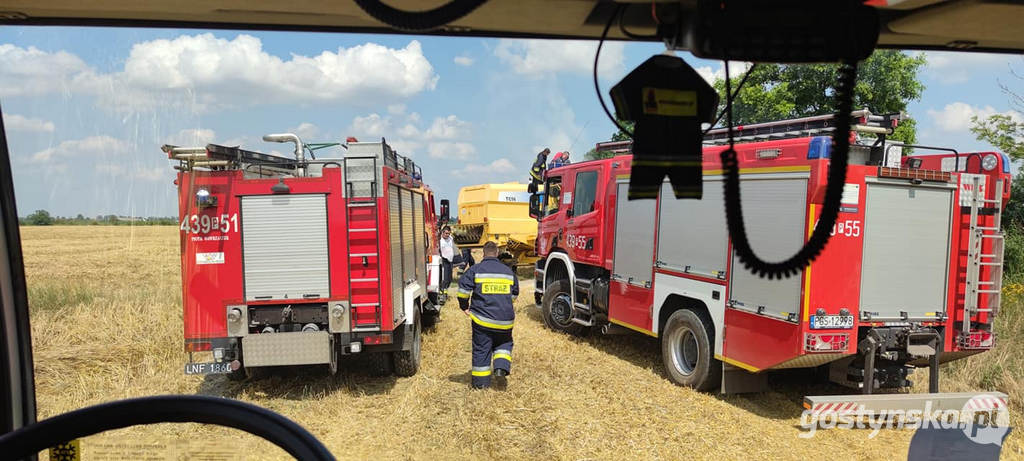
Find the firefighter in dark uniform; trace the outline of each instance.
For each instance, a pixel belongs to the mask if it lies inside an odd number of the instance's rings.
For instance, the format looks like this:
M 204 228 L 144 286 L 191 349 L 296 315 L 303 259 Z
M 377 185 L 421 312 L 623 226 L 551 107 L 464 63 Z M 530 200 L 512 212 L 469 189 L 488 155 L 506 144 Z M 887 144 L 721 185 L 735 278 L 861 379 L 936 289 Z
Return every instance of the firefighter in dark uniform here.
M 512 331 L 515 316 L 513 302 L 519 291 L 518 280 L 513 270 L 497 259 L 498 249 L 494 242 L 487 242 L 483 248 L 483 260 L 470 268 L 461 276 L 457 295 L 460 307 L 470 318 L 472 323 L 472 387 L 479 389 L 490 387 L 492 371 L 495 376 L 502 377 L 510 375 L 511 353 L 513 344 Z

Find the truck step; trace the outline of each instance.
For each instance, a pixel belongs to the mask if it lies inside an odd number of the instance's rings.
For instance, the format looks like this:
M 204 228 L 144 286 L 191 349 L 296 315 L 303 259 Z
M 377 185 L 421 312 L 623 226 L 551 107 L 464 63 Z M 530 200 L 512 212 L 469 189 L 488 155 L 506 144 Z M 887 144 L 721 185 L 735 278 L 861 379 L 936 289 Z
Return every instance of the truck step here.
M 587 320 L 576 317 L 574 317 L 570 320 L 573 322 L 584 326 L 593 326 L 593 322 L 591 320 Z
M 574 307 L 579 310 L 589 314 L 591 313 L 591 310 L 589 306 L 585 304 L 580 303 L 576 302 L 578 303 L 574 303 Z
M 355 229 L 351 228 L 347 230 L 351 233 L 358 232 L 375 232 L 378 230 L 375 228 L 359 228 Z

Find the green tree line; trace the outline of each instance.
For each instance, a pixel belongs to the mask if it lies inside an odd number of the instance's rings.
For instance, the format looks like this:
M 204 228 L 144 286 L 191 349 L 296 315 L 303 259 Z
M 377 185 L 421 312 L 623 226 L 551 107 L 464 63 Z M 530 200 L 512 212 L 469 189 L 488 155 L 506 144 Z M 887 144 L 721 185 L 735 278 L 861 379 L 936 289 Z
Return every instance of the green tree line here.
M 19 218 L 19 224 L 25 226 L 70 225 L 178 225 L 177 219 L 172 217 L 121 218 L 116 215 L 100 215 L 93 217 L 86 217 L 82 214 L 72 217 L 53 216 L 46 210 L 37 210 L 25 217 Z

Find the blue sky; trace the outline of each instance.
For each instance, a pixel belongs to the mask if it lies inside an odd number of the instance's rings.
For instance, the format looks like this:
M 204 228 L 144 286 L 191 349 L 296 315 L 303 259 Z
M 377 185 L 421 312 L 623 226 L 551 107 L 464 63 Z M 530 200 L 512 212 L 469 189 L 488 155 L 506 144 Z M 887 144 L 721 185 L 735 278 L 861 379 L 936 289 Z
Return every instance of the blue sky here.
M 337 141 L 352 135 L 364 140 L 382 137 L 423 166 L 425 178 L 441 196 L 454 199 L 460 186 L 489 182 L 524 180 L 538 149 L 570 150 L 577 159 L 598 141 L 606 140 L 615 130 L 597 104 L 590 76 L 595 43 L 372 35 L 148 29 L 0 28 L 0 98 L 10 147 L 20 215 L 44 208 L 55 214 L 165 216 L 176 215 L 174 172 L 159 148 L 162 144 L 197 145 L 213 142 L 268 152 L 290 152 L 286 145 L 262 143 L 260 137 L 269 132 L 295 131 L 307 142 Z M 970 116 L 1009 112 L 1019 118 L 996 83 L 1000 81 L 1022 90 L 1023 83 L 1009 69 L 1024 71 L 1024 60 L 1017 56 L 927 53 L 929 63 L 920 75 L 927 88 L 922 99 L 909 105 L 910 114 L 917 119 L 921 144 L 952 146 L 964 151 L 992 149 L 974 139 L 967 129 Z M 658 44 L 609 43 L 603 48 L 601 70 L 603 92 L 651 54 L 663 51 Z M 722 77 L 720 62 L 698 60 L 682 54 L 707 79 Z

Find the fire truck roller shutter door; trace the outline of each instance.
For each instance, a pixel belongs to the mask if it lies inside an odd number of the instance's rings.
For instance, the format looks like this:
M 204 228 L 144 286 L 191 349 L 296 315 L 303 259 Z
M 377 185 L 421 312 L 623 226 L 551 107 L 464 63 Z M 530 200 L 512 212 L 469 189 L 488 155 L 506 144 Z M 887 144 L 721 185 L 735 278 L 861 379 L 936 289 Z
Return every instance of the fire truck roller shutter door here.
M 661 201 L 658 224 L 658 248 L 656 261 L 663 267 L 674 270 L 712 277 L 724 276 L 728 262 L 728 233 L 724 213 L 723 194 L 710 192 L 722 190 L 722 179 L 704 179 L 705 190 L 710 191 L 700 200 L 675 200 L 671 186 L 667 181 L 663 185 L 661 191 Z
M 902 312 L 906 312 L 909 320 L 933 320 L 936 312 L 945 312 L 946 304 L 950 244 L 949 239 L 951 209 L 953 205 L 953 186 L 890 184 L 876 182 L 867 184 L 865 211 L 860 313 L 870 312 L 874 320 L 899 320 Z
M 246 300 L 271 299 L 299 299 L 314 295 L 321 297 L 329 296 L 329 275 L 327 235 L 326 199 L 323 194 L 291 195 L 249 196 L 241 198 L 241 224 Z
M 800 249 L 804 242 L 808 193 L 806 174 L 796 177 L 792 174 L 763 174 L 759 175 L 745 175 L 741 178 L 742 204 L 749 241 L 760 257 L 769 261 L 781 260 L 790 256 Z M 733 269 L 730 274 L 731 292 L 730 298 L 738 309 L 756 312 L 760 310 L 765 315 L 785 319 L 790 316 L 798 317 L 799 310 L 802 278 L 798 277 L 776 280 L 758 277 L 744 268 L 738 258 L 734 256 Z
M 642 286 L 649 286 L 651 282 L 654 251 L 654 227 L 648 223 L 654 223 L 656 202 L 652 200 L 639 200 L 629 201 L 627 195 L 629 184 L 624 182 L 617 185 L 615 229 L 613 279 Z
M 403 300 L 404 285 L 402 275 L 402 262 L 401 241 L 402 237 L 401 226 L 401 206 L 399 190 L 397 186 L 388 185 L 389 223 L 390 263 L 391 280 L 392 302 L 392 307 L 396 313 L 402 310 L 399 308 L 404 305 Z
M 415 277 L 421 287 L 426 287 L 428 283 L 426 277 L 426 261 L 425 256 L 427 241 L 427 235 L 425 230 L 423 194 L 419 193 L 413 193 L 413 218 L 414 236 L 416 237 L 415 254 Z
M 416 264 L 415 249 L 417 240 L 413 224 L 414 220 L 413 205 L 413 196 L 412 192 L 406 189 L 400 189 L 401 201 L 401 210 L 402 232 L 401 244 L 403 261 L 402 266 L 403 281 L 409 281 L 416 278 Z

